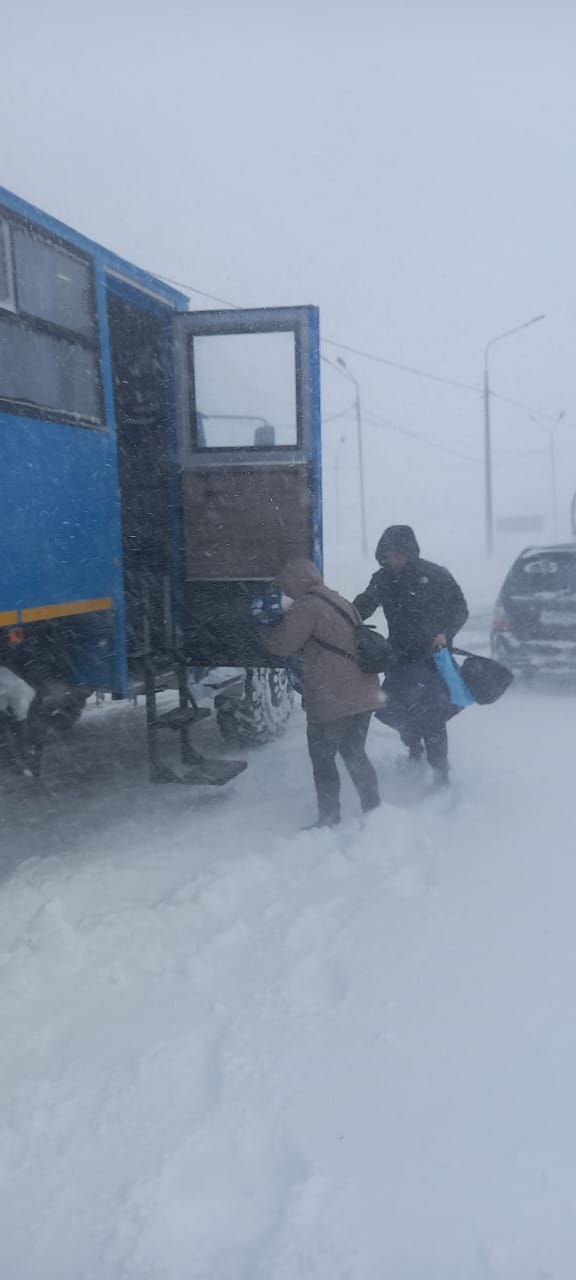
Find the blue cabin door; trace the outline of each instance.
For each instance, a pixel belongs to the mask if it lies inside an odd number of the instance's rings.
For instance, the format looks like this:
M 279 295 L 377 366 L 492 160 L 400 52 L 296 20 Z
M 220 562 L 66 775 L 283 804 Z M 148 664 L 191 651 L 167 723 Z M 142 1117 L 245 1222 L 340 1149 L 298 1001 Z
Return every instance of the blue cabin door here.
M 175 317 L 177 381 L 178 451 L 182 490 L 183 544 L 183 627 L 187 658 L 197 665 L 261 665 L 266 659 L 250 619 L 249 600 L 270 583 L 286 561 L 297 556 L 321 561 L 321 514 L 319 316 L 315 307 L 185 313 Z

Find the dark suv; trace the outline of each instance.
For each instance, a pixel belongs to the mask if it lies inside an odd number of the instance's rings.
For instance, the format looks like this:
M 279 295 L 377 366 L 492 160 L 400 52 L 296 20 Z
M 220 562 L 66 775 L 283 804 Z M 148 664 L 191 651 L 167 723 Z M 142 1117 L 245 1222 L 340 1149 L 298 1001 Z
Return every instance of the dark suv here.
M 519 556 L 506 577 L 496 604 L 492 627 L 491 640 L 493 654 L 518 674 L 576 674 L 576 544 L 528 548 Z

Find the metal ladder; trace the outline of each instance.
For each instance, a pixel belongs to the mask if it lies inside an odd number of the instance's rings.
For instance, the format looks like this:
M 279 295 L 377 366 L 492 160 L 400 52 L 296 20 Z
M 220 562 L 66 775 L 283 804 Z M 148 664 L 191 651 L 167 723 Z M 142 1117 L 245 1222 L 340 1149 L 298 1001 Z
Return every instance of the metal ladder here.
M 150 780 L 155 783 L 177 783 L 189 785 L 201 785 L 222 786 L 247 769 L 247 761 L 206 757 L 191 744 L 190 733 L 192 727 L 211 715 L 210 709 L 199 707 L 188 687 L 188 668 L 181 655 L 175 653 L 174 668 L 177 679 L 178 705 L 165 712 L 158 712 L 157 695 L 161 688 L 166 688 L 165 679 L 159 678 L 155 665 L 150 640 L 148 597 L 145 591 L 143 603 L 144 663 L 144 688 L 146 703 L 146 714 L 149 772 Z M 177 732 L 180 737 L 180 756 L 185 772 L 177 771 L 161 759 L 160 739 L 164 731 L 171 733 Z
M 209 758 L 195 748 L 190 741 L 190 731 L 193 726 L 210 715 L 210 710 L 197 705 L 187 686 L 187 667 L 181 662 L 177 666 L 179 704 L 164 713 L 157 713 L 157 678 L 151 664 L 147 660 L 145 670 L 146 716 L 150 780 L 155 783 L 172 783 L 220 786 L 230 781 L 246 769 L 247 761 Z M 180 753 L 185 772 L 177 771 L 161 760 L 160 736 L 163 731 L 180 734 Z

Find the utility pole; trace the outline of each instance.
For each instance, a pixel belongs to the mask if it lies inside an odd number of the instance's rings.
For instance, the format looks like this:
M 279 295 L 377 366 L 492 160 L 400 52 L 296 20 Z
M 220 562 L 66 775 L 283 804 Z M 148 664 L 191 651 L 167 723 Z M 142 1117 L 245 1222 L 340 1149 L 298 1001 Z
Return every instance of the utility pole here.
M 520 325 L 497 335 L 486 344 L 484 352 L 484 460 L 485 482 L 485 524 L 486 550 L 488 558 L 492 558 L 494 550 L 493 482 L 491 427 L 489 361 L 489 353 L 492 347 L 497 343 L 520 332 L 546 318 L 541 314 Z
M 352 374 L 343 358 L 338 355 L 336 363 L 353 384 L 355 388 L 355 410 L 357 429 L 357 443 L 359 478 L 361 526 L 361 540 L 363 556 L 368 557 L 369 552 L 368 548 L 364 461 L 363 444 L 363 428 L 361 411 L 360 388 L 357 378 Z
M 559 534 L 558 529 L 558 507 L 557 484 L 556 449 L 556 432 L 566 415 L 564 410 L 558 414 L 555 424 L 550 431 L 550 453 L 551 475 L 552 497 L 553 532 L 555 542 L 557 542 Z
M 556 443 L 554 429 L 550 434 L 550 454 L 551 472 L 552 494 L 553 533 L 555 542 L 558 542 L 558 511 L 557 494 L 556 471 Z
M 493 488 L 492 479 L 492 460 L 489 375 L 487 355 L 488 349 L 486 347 L 484 369 L 484 460 L 485 482 L 485 520 L 486 554 L 489 559 L 493 558 L 494 548 Z

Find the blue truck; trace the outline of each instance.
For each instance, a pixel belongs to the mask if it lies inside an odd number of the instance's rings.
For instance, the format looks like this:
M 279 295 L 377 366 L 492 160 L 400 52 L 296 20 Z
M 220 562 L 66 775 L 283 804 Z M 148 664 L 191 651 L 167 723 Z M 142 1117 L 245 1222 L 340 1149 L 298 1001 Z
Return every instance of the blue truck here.
M 249 615 L 250 598 L 268 588 L 283 561 L 298 554 L 322 561 L 319 318 L 316 307 L 190 311 L 187 295 L 0 188 L 0 460 L 3 476 L 0 510 L 0 667 L 26 682 L 35 696 L 27 718 L 38 759 L 48 726 L 70 727 L 93 691 L 121 698 L 145 694 L 152 778 L 225 782 L 235 761 L 206 761 L 192 744 L 190 730 L 203 711 L 193 693 L 202 679 L 221 688 L 217 699 L 219 720 L 226 735 L 242 734 L 242 707 L 258 704 L 258 686 L 272 707 L 287 696 L 285 675 L 273 669 Z M 178 730 L 186 774 L 162 764 L 159 743 L 163 726 Z M 178 691 L 178 705 L 162 717 L 157 708 L 157 691 L 171 685 Z

